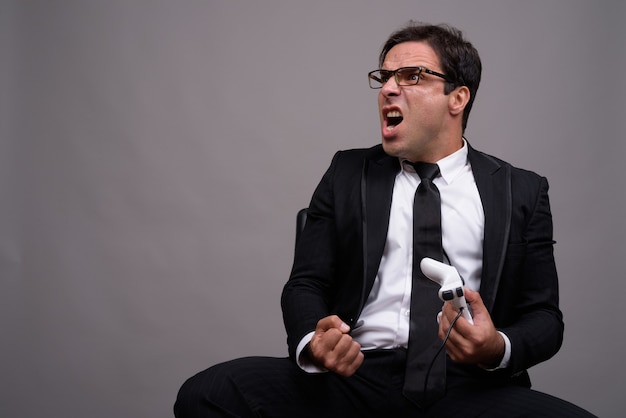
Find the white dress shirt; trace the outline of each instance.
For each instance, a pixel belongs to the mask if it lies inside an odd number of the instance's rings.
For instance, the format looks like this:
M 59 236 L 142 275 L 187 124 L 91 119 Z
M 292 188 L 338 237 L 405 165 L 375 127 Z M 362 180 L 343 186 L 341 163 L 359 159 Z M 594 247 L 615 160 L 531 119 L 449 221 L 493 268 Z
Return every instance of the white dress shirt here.
M 414 194 L 421 180 L 411 165 L 402 163 L 400 171 L 395 178 L 387 238 L 381 262 L 372 288 L 359 319 L 351 333 L 354 340 L 360 343 L 363 350 L 400 348 L 408 346 L 412 279 L 413 229 L 413 206 Z M 441 199 L 442 239 L 445 262 L 455 267 L 469 289 L 478 290 L 481 282 L 484 231 L 484 212 L 468 158 L 468 147 L 464 139 L 463 148 L 437 162 L 441 175 L 432 180 L 439 190 Z M 300 354 L 312 337 L 312 333 L 304 338 L 297 347 L 298 364 L 306 371 L 316 372 L 323 371 L 308 362 Z M 506 367 L 510 358 L 510 340 L 502 333 L 506 346 L 505 356 L 498 368 Z

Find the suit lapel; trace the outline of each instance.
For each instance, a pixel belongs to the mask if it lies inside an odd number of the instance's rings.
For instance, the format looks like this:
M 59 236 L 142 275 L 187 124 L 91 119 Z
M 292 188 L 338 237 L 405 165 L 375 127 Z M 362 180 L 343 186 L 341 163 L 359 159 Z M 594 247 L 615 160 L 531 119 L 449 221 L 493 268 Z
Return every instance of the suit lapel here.
M 511 179 L 510 166 L 501 164 L 493 158 L 478 152 L 470 147 L 468 155 L 483 207 L 485 218 L 483 253 L 483 265 L 480 292 L 486 307 L 491 312 L 495 300 L 502 270 L 510 231 L 512 199 L 511 194 Z
M 377 273 L 384 249 L 388 230 L 392 196 L 395 177 L 399 169 L 399 163 L 397 159 L 386 155 L 380 146 L 373 149 L 370 157 L 365 159 L 362 173 L 361 186 L 363 225 L 363 232 L 364 287 L 361 302 L 361 308 L 365 302 L 365 299 L 371 290 Z

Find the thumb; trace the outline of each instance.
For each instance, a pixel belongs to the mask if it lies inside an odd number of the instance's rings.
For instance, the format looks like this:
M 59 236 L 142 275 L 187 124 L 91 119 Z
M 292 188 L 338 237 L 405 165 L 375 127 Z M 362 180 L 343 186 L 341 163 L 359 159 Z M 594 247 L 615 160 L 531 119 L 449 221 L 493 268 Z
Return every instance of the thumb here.
M 339 329 L 344 334 L 350 331 L 350 327 L 336 315 L 332 315 L 324 318 L 318 321 L 317 326 L 317 331 L 326 331 L 332 328 Z
M 473 290 L 466 287 L 465 286 L 464 291 L 466 300 L 468 303 L 477 304 L 479 303 L 484 305 L 482 301 L 482 299 L 479 293 L 479 292 Z
M 465 296 L 467 303 L 471 306 L 471 310 L 474 317 L 481 315 L 487 311 L 481 296 L 479 292 L 467 288 L 464 289 Z

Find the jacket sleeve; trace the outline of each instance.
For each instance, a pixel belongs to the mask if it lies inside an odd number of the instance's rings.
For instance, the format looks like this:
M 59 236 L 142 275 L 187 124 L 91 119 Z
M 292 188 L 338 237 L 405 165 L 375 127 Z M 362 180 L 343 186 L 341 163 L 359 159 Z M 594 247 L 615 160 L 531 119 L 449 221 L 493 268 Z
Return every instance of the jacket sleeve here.
M 553 227 L 548 195 L 548 183 L 546 179 L 535 174 L 519 170 L 513 177 L 513 207 L 511 233 L 508 245 L 501 281 L 496 299 L 493 315 L 496 326 L 510 338 L 512 348 L 509 372 L 515 374 L 550 358 L 560 349 L 563 339 L 564 326 L 562 313 L 559 308 L 559 297 L 558 280 L 553 251 Z
M 316 189 L 309 205 L 306 224 L 296 246 L 294 261 L 290 277 L 283 289 L 281 300 L 283 319 L 287 333 L 288 348 L 290 357 L 295 358 L 295 351 L 298 344 L 304 336 L 314 330 L 318 321 L 329 314 L 330 299 L 334 285 L 333 281 L 334 277 L 336 246 L 334 216 L 333 179 L 340 154 L 337 153 Z
M 363 286 L 361 208 L 360 189 L 364 160 L 371 151 L 364 149 L 338 151 L 317 187 L 309 204 L 307 221 L 296 246 L 294 261 L 290 277 L 283 290 L 281 302 L 290 356 L 295 359 L 296 347 L 303 337 L 315 329 L 318 321 L 322 318 L 335 313 L 350 325 L 359 306 Z

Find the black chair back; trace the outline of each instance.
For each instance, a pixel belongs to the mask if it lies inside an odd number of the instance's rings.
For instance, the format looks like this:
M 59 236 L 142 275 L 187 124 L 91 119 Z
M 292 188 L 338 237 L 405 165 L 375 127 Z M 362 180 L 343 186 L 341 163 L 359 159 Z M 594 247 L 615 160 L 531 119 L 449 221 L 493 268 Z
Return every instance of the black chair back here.
M 303 230 L 306 223 L 307 215 L 307 208 L 303 208 L 297 213 L 296 226 L 296 243 L 298 242 L 300 235 Z

